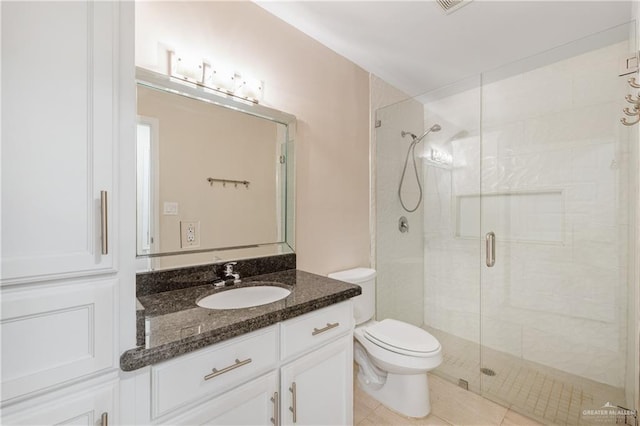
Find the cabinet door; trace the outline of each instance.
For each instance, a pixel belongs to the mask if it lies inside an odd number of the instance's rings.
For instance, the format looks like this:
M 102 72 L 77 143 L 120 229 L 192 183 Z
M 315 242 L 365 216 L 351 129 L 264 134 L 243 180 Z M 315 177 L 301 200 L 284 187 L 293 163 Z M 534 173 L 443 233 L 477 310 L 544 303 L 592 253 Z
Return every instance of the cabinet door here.
M 2 418 L 2 424 L 11 425 L 78 425 L 93 426 L 109 424 L 117 424 L 117 414 L 115 410 L 117 398 L 117 382 L 101 385 L 101 386 L 73 393 L 33 407 L 27 408 L 8 414 L 3 409 Z
M 277 425 L 278 394 L 276 394 L 278 387 L 276 371 L 241 386 L 207 402 L 202 403 L 196 410 L 191 410 L 187 415 L 160 422 L 162 424 L 187 425 Z
M 110 279 L 81 282 L 77 281 L 70 284 L 24 289 L 13 288 L 2 292 L 0 329 L 1 341 L 1 391 L 3 403 L 12 402 L 28 394 L 40 391 L 65 382 L 76 381 L 101 371 L 106 371 L 117 366 L 114 345 L 115 300 L 117 281 Z
M 308 354 L 288 364 L 281 369 L 281 385 L 282 398 L 281 413 L 282 425 L 352 425 L 353 407 L 353 362 L 352 349 L 353 345 L 352 336 L 348 335 L 322 348 Z
M 118 2 L 103 2 L 74 1 L 70 2 L 1 2 L 2 168 L 2 280 L 3 284 L 106 272 L 110 271 L 113 265 L 114 238 L 108 238 L 108 254 L 102 254 L 101 191 L 107 191 L 107 220 L 113 219 L 113 161 L 117 119 L 117 72 Z M 114 236 L 115 224 L 107 223 L 109 236 Z

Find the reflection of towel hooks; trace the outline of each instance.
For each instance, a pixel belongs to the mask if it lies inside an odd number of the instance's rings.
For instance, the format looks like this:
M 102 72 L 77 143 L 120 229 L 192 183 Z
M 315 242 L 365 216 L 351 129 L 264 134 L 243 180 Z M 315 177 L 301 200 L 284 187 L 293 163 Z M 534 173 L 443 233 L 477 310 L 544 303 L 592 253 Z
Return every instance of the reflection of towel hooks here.
M 237 188 L 238 184 L 244 185 L 248 190 L 250 182 L 245 180 L 241 181 L 239 180 L 225 179 L 220 179 L 208 177 L 207 180 L 210 184 L 212 187 L 214 182 L 222 182 L 224 188 L 225 187 L 227 183 L 233 183 L 235 188 Z
M 640 122 L 640 92 L 634 99 L 633 95 L 629 94 L 625 96 L 625 100 L 634 106 L 632 108 L 626 107 L 622 110 L 624 114 L 629 117 L 636 117 L 636 120 L 632 121 L 627 121 L 626 116 L 620 119 L 621 123 L 626 126 L 631 126 Z M 628 79 L 627 81 L 630 86 L 635 89 L 640 89 L 640 84 L 637 83 L 635 77 Z

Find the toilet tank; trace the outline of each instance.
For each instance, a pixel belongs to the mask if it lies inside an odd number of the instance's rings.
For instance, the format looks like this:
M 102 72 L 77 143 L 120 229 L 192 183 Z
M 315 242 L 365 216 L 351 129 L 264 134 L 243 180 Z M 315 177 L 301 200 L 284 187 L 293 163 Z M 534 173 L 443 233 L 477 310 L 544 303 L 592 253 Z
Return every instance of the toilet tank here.
M 354 315 L 356 324 L 361 324 L 373 318 L 375 313 L 375 283 L 376 271 L 368 268 L 356 268 L 328 274 L 328 277 L 334 279 L 358 285 L 362 288 L 362 292 L 360 296 L 356 296 L 352 300 L 354 304 Z

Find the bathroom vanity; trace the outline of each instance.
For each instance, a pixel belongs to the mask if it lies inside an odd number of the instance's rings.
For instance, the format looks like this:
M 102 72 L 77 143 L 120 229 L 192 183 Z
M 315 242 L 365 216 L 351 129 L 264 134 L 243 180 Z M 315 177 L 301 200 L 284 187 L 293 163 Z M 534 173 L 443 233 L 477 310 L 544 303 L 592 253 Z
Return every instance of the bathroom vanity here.
M 240 284 L 221 288 L 195 281 L 191 287 L 148 294 L 138 298 L 144 310 L 145 341 L 142 346 L 125 352 L 120 359 L 123 371 L 135 371 L 137 387 L 144 402 L 137 407 L 136 422 L 142 424 L 352 424 L 353 312 L 350 298 L 361 294 L 358 286 L 293 269 L 244 278 Z M 206 309 L 195 304 L 204 296 L 246 287 L 260 286 L 266 283 L 288 289 L 292 292 L 281 300 L 263 305 L 237 309 Z
M 304 423 L 351 424 L 353 297 L 361 293 L 359 287 L 295 270 L 295 177 L 294 158 L 295 117 L 251 102 L 237 102 L 198 86 L 140 69 L 134 74 L 134 3 L 81 1 L 32 4 L 9 2 L 2 4 L 4 74 L 12 83 L 2 99 L 8 113 L 3 174 L 11 184 L 3 187 L 2 330 L 2 391 L 0 423 L 7 424 L 276 424 Z M 216 291 L 211 284 L 212 262 L 255 258 L 241 267 L 243 286 L 252 280 L 275 282 L 291 290 L 290 296 L 268 305 L 234 310 L 209 310 L 196 306 L 197 298 Z M 178 155 L 158 156 L 171 148 L 157 145 L 161 128 L 196 127 L 186 119 L 207 115 L 199 124 L 229 123 L 215 134 L 208 126 L 202 134 L 179 132 L 179 151 L 189 153 L 183 165 Z M 174 111 L 164 114 L 140 103 L 142 93 L 168 104 L 194 105 L 182 122 Z M 186 186 L 170 192 L 164 182 L 177 182 L 189 172 L 196 175 Z M 294 259 L 275 269 L 264 267 L 270 257 Z M 220 145 L 185 145 L 202 140 L 227 142 Z M 192 210 L 202 201 L 217 209 Z M 140 111 L 134 110 L 136 81 Z M 243 141 L 264 141 L 262 145 L 243 145 Z M 196 272 L 186 265 L 204 265 Z M 256 132 L 265 128 L 271 139 Z M 41 82 L 45 62 L 47 82 Z

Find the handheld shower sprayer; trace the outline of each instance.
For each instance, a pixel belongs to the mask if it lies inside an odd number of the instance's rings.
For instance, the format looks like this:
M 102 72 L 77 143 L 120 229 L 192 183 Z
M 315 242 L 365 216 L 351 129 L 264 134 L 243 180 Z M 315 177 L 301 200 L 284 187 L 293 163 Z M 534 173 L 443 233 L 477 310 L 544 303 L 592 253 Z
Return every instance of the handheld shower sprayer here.
M 441 130 L 441 126 L 437 123 L 432 126 L 425 132 L 419 137 L 417 137 L 414 133 L 405 131 L 401 131 L 401 136 L 404 137 L 407 135 L 410 135 L 415 143 L 417 143 L 421 141 L 426 135 L 432 132 L 437 132 Z
M 401 135 L 403 138 L 408 135 L 412 137 L 412 141 L 407 151 L 401 179 L 398 188 L 398 194 L 400 202 L 404 210 L 408 212 L 413 212 L 417 210 L 423 198 L 422 187 L 420 183 L 420 179 L 418 174 L 415 156 L 415 146 L 425 138 L 430 132 L 437 132 L 441 130 L 441 126 L 437 123 L 433 125 L 419 137 L 412 133 L 411 132 L 401 131 Z M 419 199 L 415 207 L 412 210 L 406 207 L 402 198 L 402 188 L 410 153 L 412 154 L 413 166 L 419 190 Z

